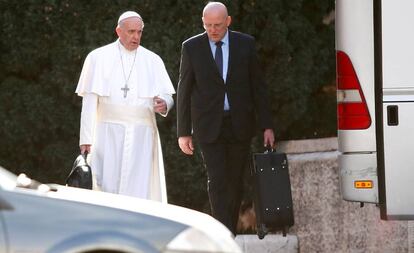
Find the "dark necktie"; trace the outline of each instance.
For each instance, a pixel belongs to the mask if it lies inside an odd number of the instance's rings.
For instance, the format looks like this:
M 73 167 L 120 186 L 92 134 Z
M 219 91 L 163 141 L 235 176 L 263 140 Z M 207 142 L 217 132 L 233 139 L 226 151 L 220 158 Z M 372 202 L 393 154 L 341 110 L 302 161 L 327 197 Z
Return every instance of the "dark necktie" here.
M 219 71 L 221 77 L 223 78 L 223 59 L 222 46 L 223 42 L 221 41 L 219 41 L 215 43 L 216 45 L 215 57 L 215 61 Z

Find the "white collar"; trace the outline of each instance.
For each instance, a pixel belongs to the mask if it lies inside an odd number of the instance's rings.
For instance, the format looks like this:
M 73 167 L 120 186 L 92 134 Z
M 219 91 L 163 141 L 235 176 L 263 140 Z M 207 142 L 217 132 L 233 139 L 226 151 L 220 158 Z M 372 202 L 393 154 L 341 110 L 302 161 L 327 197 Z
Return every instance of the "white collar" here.
M 137 49 L 133 50 L 131 51 L 125 48 L 118 38 L 117 40 L 118 46 L 120 49 L 122 53 L 122 54 L 129 55 L 134 55 L 136 51 L 137 50 L 138 50 L 139 46 L 138 47 Z

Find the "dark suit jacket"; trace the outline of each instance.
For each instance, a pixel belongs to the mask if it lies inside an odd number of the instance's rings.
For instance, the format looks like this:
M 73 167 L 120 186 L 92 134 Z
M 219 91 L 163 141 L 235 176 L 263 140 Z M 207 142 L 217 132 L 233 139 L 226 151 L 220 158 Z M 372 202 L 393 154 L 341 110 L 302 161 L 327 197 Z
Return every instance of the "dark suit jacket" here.
M 215 141 L 220 132 L 223 116 L 224 101 L 225 91 L 227 94 L 234 132 L 239 140 L 248 140 L 254 135 L 255 123 L 257 117 L 260 129 L 272 128 L 271 112 L 268 102 L 266 88 L 256 54 L 254 37 L 234 31 L 229 31 L 229 55 L 227 79 L 225 84 L 219 73 L 214 60 L 209 43 L 207 33 L 197 35 L 183 42 L 182 46 L 179 82 L 177 96 L 177 137 L 194 135 L 199 141 L 208 143 Z

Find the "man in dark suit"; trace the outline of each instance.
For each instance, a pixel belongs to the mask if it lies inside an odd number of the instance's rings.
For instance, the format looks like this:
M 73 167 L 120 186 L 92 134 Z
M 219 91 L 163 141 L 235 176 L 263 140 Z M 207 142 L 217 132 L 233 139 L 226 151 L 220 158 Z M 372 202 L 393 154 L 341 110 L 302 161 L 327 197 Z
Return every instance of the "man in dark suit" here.
M 181 149 L 185 154 L 192 155 L 194 150 L 192 135 L 197 139 L 208 174 L 208 190 L 211 208 L 213 217 L 224 223 L 235 235 L 242 192 L 243 173 L 249 156 L 251 140 L 255 132 L 256 118 L 264 136 L 264 145 L 274 146 L 274 136 L 270 108 L 268 102 L 265 84 L 257 58 L 254 42 L 254 38 L 249 35 L 228 30 L 232 18 L 228 15 L 226 6 L 219 2 L 210 2 L 204 7 L 202 21 L 206 32 L 195 36 L 183 42 L 177 98 L 177 126 L 178 142 Z

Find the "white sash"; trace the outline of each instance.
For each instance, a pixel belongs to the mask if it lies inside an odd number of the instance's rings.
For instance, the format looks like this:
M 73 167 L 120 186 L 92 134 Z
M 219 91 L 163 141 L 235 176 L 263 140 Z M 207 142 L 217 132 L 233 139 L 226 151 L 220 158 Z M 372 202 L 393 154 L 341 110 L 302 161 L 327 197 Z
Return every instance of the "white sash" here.
M 147 108 L 136 106 L 117 105 L 113 104 L 100 103 L 98 106 L 98 121 L 123 124 L 128 123 L 143 125 L 146 125 L 152 127 L 156 127 L 155 122 L 155 116 L 153 111 Z
M 160 139 L 158 131 L 154 112 L 149 108 L 134 106 L 118 105 L 102 103 L 99 103 L 98 108 L 98 121 L 111 123 L 144 125 L 154 128 L 153 166 L 150 178 L 149 191 L 149 199 L 156 200 L 167 204 L 167 198 L 165 176 Z

